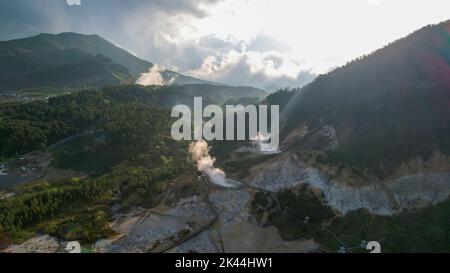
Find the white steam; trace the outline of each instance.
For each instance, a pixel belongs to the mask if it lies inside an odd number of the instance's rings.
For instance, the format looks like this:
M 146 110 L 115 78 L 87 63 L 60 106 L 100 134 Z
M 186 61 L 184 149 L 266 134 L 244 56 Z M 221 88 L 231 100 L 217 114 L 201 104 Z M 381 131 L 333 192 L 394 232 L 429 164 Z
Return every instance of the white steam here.
M 212 157 L 209 153 L 210 148 L 208 146 L 207 142 L 203 140 L 200 141 L 192 142 L 189 146 L 189 151 L 192 159 L 196 161 L 198 170 L 205 173 L 209 178 L 211 182 L 217 185 L 224 187 L 233 187 L 233 185 L 227 182 L 226 176 L 224 172 L 220 169 L 213 167 L 216 159 Z
M 281 152 L 278 147 L 275 147 L 268 143 L 266 143 L 270 140 L 270 136 L 268 136 L 262 133 L 258 132 L 257 135 L 249 139 L 252 141 L 253 145 L 259 153 L 266 154 L 266 155 L 275 154 L 281 153 Z
M 258 132 L 256 136 L 250 138 L 251 140 L 254 144 L 259 144 L 267 141 L 271 138 L 267 136 L 266 136 L 263 134 L 259 132 Z
M 137 78 L 136 84 L 147 86 L 153 85 L 157 85 L 160 86 L 173 84 L 175 80 L 175 77 L 173 77 L 169 80 L 165 80 L 162 75 L 167 70 L 163 67 L 156 64 L 151 67 L 147 73 L 142 73 L 138 79 Z

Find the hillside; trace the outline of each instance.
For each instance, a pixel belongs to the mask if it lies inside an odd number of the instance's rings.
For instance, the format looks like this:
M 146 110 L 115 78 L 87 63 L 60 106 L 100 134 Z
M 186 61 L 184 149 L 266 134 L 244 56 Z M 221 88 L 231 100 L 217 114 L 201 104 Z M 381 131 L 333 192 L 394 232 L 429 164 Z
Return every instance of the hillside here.
M 401 164 L 417 157 L 427 160 L 435 152 L 450 154 L 450 63 L 450 20 L 438 25 L 428 26 L 373 53 L 353 61 L 342 67 L 337 69 L 326 75 L 322 75 L 302 89 L 294 93 L 284 112 L 286 123 L 284 135 L 291 135 L 288 141 L 292 147 L 325 151 L 327 161 L 337 164 L 343 164 L 361 170 L 368 170 L 382 177 L 390 174 L 392 170 Z M 301 128 L 308 128 L 299 138 L 294 136 Z
M 195 96 L 203 97 L 205 104 L 222 104 L 231 99 L 237 100 L 241 98 L 263 98 L 266 94 L 263 90 L 247 87 L 233 87 L 210 85 L 186 85 L 160 86 L 122 85 L 107 86 L 99 90 L 90 90 L 90 94 L 83 91 L 74 92 L 70 95 L 63 95 L 47 100 L 25 103 L 6 103 L 0 106 L 0 158 L 9 157 L 17 153 L 26 153 L 54 143 L 80 130 L 93 125 L 98 118 L 97 112 L 104 107 L 102 100 L 110 102 L 131 104 L 137 103 L 150 107 L 169 109 L 177 104 L 184 104 L 192 106 Z M 74 104 L 83 104 L 89 102 L 80 112 L 81 118 L 77 117 L 77 122 L 72 119 L 65 120 L 79 110 L 72 109 Z M 76 102 L 67 103 L 72 98 L 76 98 Z M 91 96 L 95 99 L 91 103 Z
M 51 34 L 42 34 L 32 37 L 8 41 L 0 42 L 0 91 L 21 89 L 25 88 L 48 87 L 97 87 L 109 84 L 133 83 L 141 73 L 145 73 L 154 65 L 150 62 L 140 59 L 97 35 L 85 35 L 73 33 L 62 33 L 57 35 Z M 199 83 L 206 83 L 197 79 L 184 76 L 172 71 L 164 70 L 162 76 L 164 80 L 176 79 L 172 82 L 176 84 Z

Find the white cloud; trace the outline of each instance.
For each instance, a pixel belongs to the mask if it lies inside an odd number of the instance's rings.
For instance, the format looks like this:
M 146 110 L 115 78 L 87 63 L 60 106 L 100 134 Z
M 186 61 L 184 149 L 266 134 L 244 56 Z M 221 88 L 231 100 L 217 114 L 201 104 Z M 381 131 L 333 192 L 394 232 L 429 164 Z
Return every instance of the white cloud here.
M 284 86 L 301 86 L 313 79 L 315 75 L 326 72 L 364 54 L 369 53 L 429 23 L 436 23 L 445 19 L 449 15 L 429 9 L 430 5 L 411 0 L 395 0 L 386 3 L 381 0 L 349 0 L 344 2 L 329 0 L 306 1 L 276 0 L 226 0 L 208 8 L 209 16 L 183 22 L 184 32 L 174 32 L 173 40 L 166 39 L 170 53 L 160 55 L 165 57 L 166 65 L 176 65 L 180 72 L 207 80 L 237 85 L 250 85 L 271 89 Z M 398 11 L 403 9 L 406 5 L 414 11 L 406 16 L 406 21 L 398 22 Z M 437 0 L 431 0 L 440 4 L 445 6 L 444 2 Z
M 314 78 L 314 76 L 306 66 L 299 60 L 292 60 L 280 53 L 275 51 L 268 52 L 246 51 L 245 47 L 240 51 L 233 49 L 227 52 L 220 54 L 207 56 L 200 67 L 186 72 L 190 75 L 212 81 L 231 83 L 235 85 L 249 85 L 270 90 L 290 86 L 302 86 Z

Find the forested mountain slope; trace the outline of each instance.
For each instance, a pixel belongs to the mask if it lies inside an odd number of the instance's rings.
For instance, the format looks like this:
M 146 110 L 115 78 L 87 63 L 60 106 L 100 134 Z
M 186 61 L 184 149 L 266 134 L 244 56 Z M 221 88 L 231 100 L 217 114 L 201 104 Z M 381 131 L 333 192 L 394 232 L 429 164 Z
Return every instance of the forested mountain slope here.
M 294 143 L 302 148 L 323 149 L 323 139 L 318 138 L 316 133 L 325 128 L 336 132 L 338 146 L 328 150 L 328 159 L 362 169 L 369 169 L 382 175 L 401 163 L 418 156 L 426 158 L 436 151 L 446 154 L 450 153 L 450 20 L 438 25 L 428 26 L 373 53 L 353 61 L 325 75 L 321 75 L 313 82 L 294 94 L 285 106 L 284 115 L 286 120 L 285 135 L 291 133 L 293 129 L 305 125 L 309 128 L 307 135 Z

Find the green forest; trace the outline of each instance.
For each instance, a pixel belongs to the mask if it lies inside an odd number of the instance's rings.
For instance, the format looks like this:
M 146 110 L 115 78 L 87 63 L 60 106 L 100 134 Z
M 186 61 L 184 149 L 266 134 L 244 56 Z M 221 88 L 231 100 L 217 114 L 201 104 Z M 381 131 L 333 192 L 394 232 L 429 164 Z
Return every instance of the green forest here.
M 100 169 L 96 169 L 90 177 L 68 179 L 54 183 L 39 181 L 19 187 L 19 194 L 12 198 L 0 201 L 0 217 L 1 243 L 27 239 L 36 232 L 43 231 L 59 237 L 90 243 L 106 236 L 112 231 L 107 227 L 109 211 L 113 204 L 119 204 L 124 208 L 140 205 L 151 206 L 165 190 L 167 180 L 176 176 L 188 168 L 186 145 L 181 142 L 174 142 L 169 134 L 171 122 L 169 113 L 167 109 L 155 107 L 156 103 L 145 104 L 134 101 L 130 96 L 117 98 L 117 88 L 107 88 L 97 91 L 80 91 L 73 94 L 30 103 L 14 103 L 2 105 L 0 109 L 0 138 L 1 156 L 6 159 L 37 150 L 47 150 L 49 145 L 91 128 L 101 134 L 103 141 L 89 141 L 81 143 L 82 148 L 75 153 L 54 151 L 57 167 L 80 168 L 84 171 L 92 171 L 92 166 L 80 165 L 83 161 L 93 163 L 99 159 L 107 163 Z

